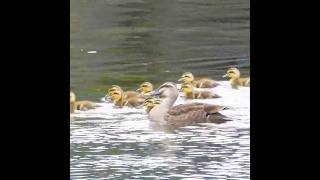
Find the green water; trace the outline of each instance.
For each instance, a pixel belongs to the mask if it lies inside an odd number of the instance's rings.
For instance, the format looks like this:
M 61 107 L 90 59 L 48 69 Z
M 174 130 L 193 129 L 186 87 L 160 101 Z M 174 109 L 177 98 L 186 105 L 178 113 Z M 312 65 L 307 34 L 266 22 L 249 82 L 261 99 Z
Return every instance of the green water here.
M 78 99 L 87 99 L 98 101 L 104 94 L 106 89 L 113 84 L 117 84 L 126 89 L 136 89 L 141 82 L 149 81 L 157 85 L 167 81 L 177 81 L 182 73 L 186 71 L 191 71 L 197 76 L 205 76 L 220 80 L 228 67 L 233 66 L 239 67 L 243 75 L 248 75 L 250 66 L 250 9 L 248 0 L 129 0 L 70 0 L 71 7 L 70 54 L 70 89 L 77 93 Z M 88 51 L 96 51 L 96 53 L 88 53 Z

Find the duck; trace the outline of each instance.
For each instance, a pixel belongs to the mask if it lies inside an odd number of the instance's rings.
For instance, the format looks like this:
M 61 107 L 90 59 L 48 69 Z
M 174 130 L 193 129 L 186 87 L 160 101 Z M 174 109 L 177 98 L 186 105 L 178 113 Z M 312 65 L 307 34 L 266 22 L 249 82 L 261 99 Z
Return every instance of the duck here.
M 167 82 L 162 85 L 158 88 L 150 93 L 150 96 L 159 96 L 162 100 L 160 104 L 154 107 L 150 110 L 149 115 L 150 120 L 159 124 L 163 125 L 176 126 L 180 127 L 181 126 L 191 125 L 197 123 L 204 123 L 208 122 L 213 123 L 223 123 L 229 120 L 223 115 L 219 112 L 227 108 L 223 106 L 204 103 L 194 103 L 182 104 L 173 106 L 179 95 L 179 91 L 176 84 L 172 82 Z
M 100 107 L 97 104 L 91 101 L 83 100 L 85 101 L 76 101 L 76 96 L 74 92 L 70 91 L 70 113 L 74 113 L 76 109 L 77 110 L 86 111 L 86 110 L 95 109 L 96 107 Z
M 111 96 L 111 95 L 114 91 L 118 91 L 118 90 L 123 92 L 124 97 L 127 98 L 138 97 L 138 98 L 142 97 L 138 92 L 132 91 L 123 91 L 121 87 L 117 85 L 112 85 L 111 88 L 108 89 L 105 98 L 106 101 L 112 102 L 113 100 Z
M 181 82 L 181 81 L 185 83 L 192 83 L 193 86 L 197 88 L 213 88 L 219 85 L 216 81 L 208 78 L 203 78 L 196 80 L 195 79 L 192 73 L 190 72 L 186 72 L 184 73 L 183 73 L 181 77 L 178 81 Z
M 221 98 L 221 96 L 210 91 L 195 91 L 193 85 L 190 83 L 183 83 L 181 86 L 181 90 L 184 94 L 184 97 L 187 99 L 208 99 L 217 98 Z
M 230 68 L 226 71 L 228 72 L 222 77 L 228 77 L 230 79 L 231 85 L 233 89 L 238 89 L 239 86 L 243 86 L 248 87 L 250 86 L 250 77 L 244 78 L 240 78 L 240 72 L 237 68 L 233 67 L 234 68 Z
M 142 84 L 141 82 L 139 89 L 136 90 L 136 92 L 138 92 L 142 94 L 143 95 L 152 91 L 153 91 L 153 84 L 149 82 L 143 82 Z
M 144 103 L 144 98 L 138 97 L 130 97 L 128 98 L 123 90 L 119 89 L 119 90 L 112 91 L 110 94 L 111 98 L 112 99 L 115 106 L 118 107 L 128 106 L 131 107 L 138 107 Z
M 145 99 L 144 104 L 145 109 L 148 114 L 154 106 L 161 104 L 161 99 L 156 98 L 152 97 L 147 97 L 149 98 Z

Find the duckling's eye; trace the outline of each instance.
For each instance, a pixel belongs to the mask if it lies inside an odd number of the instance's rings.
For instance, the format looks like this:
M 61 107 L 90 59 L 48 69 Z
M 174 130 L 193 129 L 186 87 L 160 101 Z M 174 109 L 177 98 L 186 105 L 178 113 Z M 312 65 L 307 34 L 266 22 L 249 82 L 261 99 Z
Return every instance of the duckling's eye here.
M 149 87 L 147 85 L 143 85 L 140 87 Z

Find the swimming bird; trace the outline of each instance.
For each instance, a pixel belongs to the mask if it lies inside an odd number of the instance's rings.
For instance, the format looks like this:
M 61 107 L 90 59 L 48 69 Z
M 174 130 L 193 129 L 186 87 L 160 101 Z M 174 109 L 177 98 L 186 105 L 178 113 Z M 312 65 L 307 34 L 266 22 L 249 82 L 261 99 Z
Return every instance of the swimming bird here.
M 133 91 L 123 91 L 121 87 L 117 85 L 112 85 L 111 88 L 110 87 L 107 91 L 106 97 L 105 95 L 105 100 L 108 101 L 113 102 L 113 100 L 111 94 L 115 91 L 122 91 L 122 94 L 125 96 L 123 97 L 127 99 L 129 98 L 136 97 L 138 98 L 143 97 L 142 95 L 137 92 Z
M 193 86 L 197 88 L 213 88 L 219 85 L 217 82 L 211 79 L 207 78 L 203 78 L 195 80 L 195 79 L 192 73 L 190 72 L 186 72 L 184 73 L 183 73 L 181 77 L 178 81 L 181 81 L 185 83 L 192 83 Z
M 156 98 L 152 97 L 147 97 L 149 98 L 145 99 L 144 104 L 145 109 L 148 114 L 154 106 L 161 104 L 161 99 Z
M 137 107 L 143 104 L 144 102 L 144 98 L 138 97 L 130 97 L 126 96 L 126 94 L 120 89 L 121 90 L 116 90 L 110 93 L 112 99 L 115 106 L 120 107 L 126 106 L 133 107 Z
M 240 78 L 240 74 L 241 75 L 239 70 L 238 69 L 233 67 L 234 68 L 229 68 L 227 72 L 223 77 L 227 77 L 231 79 L 230 80 L 232 88 L 237 89 L 238 89 L 239 86 L 250 86 L 250 77 L 244 78 Z
M 96 108 L 96 107 L 100 107 L 97 104 L 91 101 L 76 101 L 76 97 L 75 92 L 74 94 L 71 90 L 70 93 L 70 113 L 74 113 L 76 111 L 74 110 L 79 110 L 84 111 Z
M 157 95 L 162 99 L 161 104 L 158 105 L 152 108 L 149 114 L 150 120 L 162 124 L 177 126 L 182 126 L 197 123 L 211 122 L 214 123 L 222 123 L 228 121 L 223 115 L 218 112 L 226 108 L 223 106 L 204 103 L 196 103 L 182 104 L 175 106 L 173 106 L 179 94 L 176 84 L 172 82 L 167 82 L 160 86 L 159 88 L 149 94 L 154 96 Z
M 135 90 L 138 92 L 144 95 L 145 94 L 150 92 L 153 91 L 153 85 L 149 82 L 144 82 L 141 84 L 140 85 L 139 89 Z
M 184 97 L 187 99 L 205 99 L 220 98 L 221 96 L 210 91 L 196 91 L 191 83 L 183 83 L 181 86 L 181 90 L 184 94 Z

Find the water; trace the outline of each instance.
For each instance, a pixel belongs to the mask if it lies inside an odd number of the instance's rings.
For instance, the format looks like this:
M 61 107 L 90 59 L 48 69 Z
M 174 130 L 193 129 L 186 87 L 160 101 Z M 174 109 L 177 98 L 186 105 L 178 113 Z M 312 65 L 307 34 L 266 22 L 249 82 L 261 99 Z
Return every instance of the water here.
M 250 12 L 249 1 L 245 0 L 157 0 L 70 0 L 71 7 L 70 80 L 70 89 L 76 92 L 78 98 L 91 100 L 99 102 L 105 91 L 112 84 L 118 84 L 125 89 L 137 89 L 139 83 L 146 80 L 153 83 L 157 86 L 166 81 L 176 81 L 183 72 L 190 71 L 196 75 L 209 77 L 222 81 L 221 77 L 229 66 L 238 66 L 245 77 L 249 75 L 250 63 L 249 48 Z M 70 161 L 71 179 L 158 179 L 189 179 L 249 179 L 250 171 L 250 88 L 242 88 L 238 90 L 232 90 L 227 82 L 220 82 L 223 84 L 215 90 L 224 98 L 204 101 L 233 107 L 223 113 L 234 120 L 225 124 L 205 124 L 184 127 L 177 129 L 168 129 L 154 126 L 150 123 L 144 110 L 131 108 L 115 109 L 112 105 L 101 102 L 102 108 L 86 112 L 78 112 L 70 117 Z M 187 103 L 180 97 L 176 103 Z

